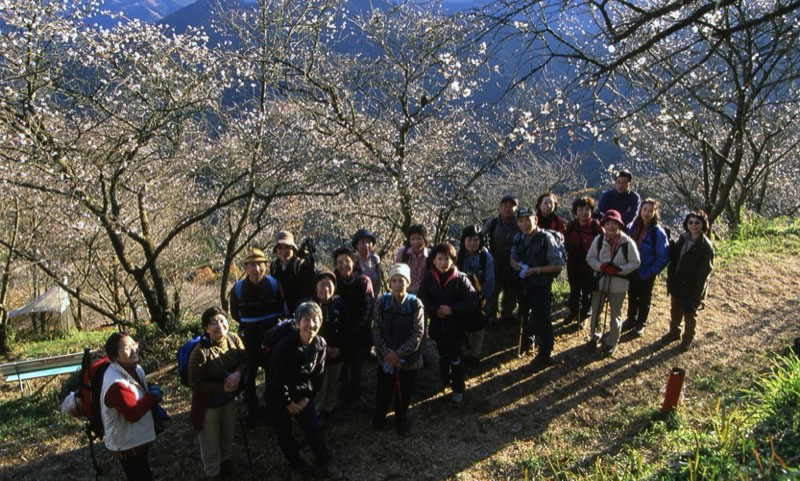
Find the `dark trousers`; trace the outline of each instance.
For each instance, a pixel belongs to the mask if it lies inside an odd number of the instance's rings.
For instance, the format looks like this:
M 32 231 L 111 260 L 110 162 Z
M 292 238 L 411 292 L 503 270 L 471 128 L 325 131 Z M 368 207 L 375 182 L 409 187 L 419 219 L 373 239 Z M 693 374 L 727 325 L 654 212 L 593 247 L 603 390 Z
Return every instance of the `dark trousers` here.
M 148 460 L 149 447 L 151 443 L 146 444 L 117 454 L 120 460 L 124 473 L 129 481 L 150 481 L 152 476 Z
M 681 332 L 680 328 L 682 321 L 684 326 L 682 341 L 688 343 L 692 342 L 695 336 L 696 324 L 696 318 L 697 312 L 695 307 L 690 310 L 685 308 L 685 304 L 694 304 L 690 301 L 684 301 L 684 302 L 672 295 L 670 310 L 670 328 L 669 333 L 678 336 Z
M 343 397 L 346 402 L 354 402 L 358 400 L 361 394 L 361 381 L 363 365 L 369 354 L 371 343 L 371 333 L 369 328 L 361 326 L 355 331 L 355 337 L 351 352 L 344 361 L 340 381 L 343 387 Z
M 633 274 L 629 280 L 627 319 L 639 326 L 645 326 L 649 315 L 652 293 L 656 276 L 652 276 L 646 280 L 642 280 L 637 274 Z
M 410 403 L 415 379 L 417 374 L 417 370 L 399 370 L 394 373 L 386 373 L 381 364 L 377 370 L 376 416 L 379 418 L 384 418 L 389 411 L 394 397 L 394 408 L 396 423 L 403 423 L 407 418 L 407 413 Z
M 263 367 L 263 354 L 262 347 L 263 341 L 268 330 L 268 325 L 266 321 L 249 323 L 241 323 L 239 331 L 243 341 L 247 355 L 247 368 L 245 373 L 244 396 L 245 403 L 249 407 L 257 407 L 258 403 L 256 392 L 256 381 L 258 368 Z
M 298 469 L 304 466 L 299 452 L 299 446 L 292 434 L 291 418 L 295 418 L 304 434 L 317 464 L 324 465 L 330 461 L 330 455 L 321 432 L 316 412 L 314 401 L 310 400 L 304 409 L 295 415 L 291 415 L 280 400 L 270 400 L 268 405 L 279 446 L 292 469 Z
M 462 358 L 461 351 L 461 347 L 464 341 L 464 333 L 459 320 L 451 318 L 441 319 L 431 319 L 431 335 L 435 340 L 439 357 L 440 369 L 440 377 L 443 385 L 451 385 L 453 392 L 462 393 L 465 391 L 465 367 Z
M 554 345 L 554 335 L 550 317 L 552 297 L 550 285 L 538 287 L 523 286 L 520 298 L 520 318 L 523 326 L 522 347 L 523 352 L 533 346 L 535 338 L 539 340 L 539 349 L 536 358 L 549 359 Z
M 487 315 L 489 319 L 496 319 L 498 312 L 498 302 L 501 290 L 503 294 L 500 309 L 500 314 L 501 318 L 510 318 L 513 313 L 514 307 L 517 301 L 517 293 L 514 284 L 514 276 L 510 274 L 502 275 L 496 273 L 496 277 L 497 281 L 495 289 L 491 297 L 487 301 Z
M 570 289 L 568 301 L 568 306 L 571 315 L 575 316 L 579 320 L 585 319 L 589 314 L 591 307 L 591 298 L 594 287 L 593 275 L 591 273 L 575 272 L 568 272 L 568 281 Z

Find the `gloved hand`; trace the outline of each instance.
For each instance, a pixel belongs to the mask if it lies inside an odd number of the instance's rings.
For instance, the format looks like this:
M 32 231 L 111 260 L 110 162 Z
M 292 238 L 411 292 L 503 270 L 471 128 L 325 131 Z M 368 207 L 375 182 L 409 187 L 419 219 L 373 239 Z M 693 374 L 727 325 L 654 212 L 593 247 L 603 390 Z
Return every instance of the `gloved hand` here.
M 156 403 L 160 403 L 161 402 L 163 398 L 163 394 L 161 388 L 154 384 L 149 384 L 148 387 L 148 392 L 156 398 Z
M 618 267 L 611 263 L 602 263 L 600 266 L 600 270 L 604 273 L 608 275 L 615 275 L 619 274 L 620 270 Z

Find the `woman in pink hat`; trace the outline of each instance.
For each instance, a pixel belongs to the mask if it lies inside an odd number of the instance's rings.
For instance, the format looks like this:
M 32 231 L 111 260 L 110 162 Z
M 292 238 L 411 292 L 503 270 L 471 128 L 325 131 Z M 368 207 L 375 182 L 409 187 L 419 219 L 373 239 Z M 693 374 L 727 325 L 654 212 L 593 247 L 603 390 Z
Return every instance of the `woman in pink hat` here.
M 596 349 L 599 341 L 603 342 L 602 351 L 603 356 L 610 356 L 615 352 L 619 338 L 622 321 L 621 310 L 629 284 L 627 277 L 640 266 L 640 258 L 636 243 L 624 232 L 625 226 L 618 211 L 611 209 L 604 214 L 601 222 L 605 232 L 594 239 L 585 259 L 598 276 L 598 285 L 593 294 L 590 337 L 588 343 L 589 349 Z M 607 314 L 603 313 L 606 301 L 610 310 L 610 319 L 607 333 L 603 336 Z M 603 316 L 602 327 L 600 326 L 601 316 Z

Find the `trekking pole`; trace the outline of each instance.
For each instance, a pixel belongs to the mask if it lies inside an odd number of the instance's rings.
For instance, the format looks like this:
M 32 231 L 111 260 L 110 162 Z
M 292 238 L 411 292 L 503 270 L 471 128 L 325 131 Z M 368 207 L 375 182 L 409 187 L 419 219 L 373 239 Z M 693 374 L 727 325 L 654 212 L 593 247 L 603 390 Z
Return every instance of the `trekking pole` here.
M 100 477 L 102 473 L 99 463 L 97 459 L 93 441 L 94 441 L 94 437 L 91 430 L 91 426 L 89 422 L 86 422 L 85 425 L 86 433 L 89 445 L 90 454 L 95 472 L 95 477 L 96 481 L 99 481 Z
M 527 308 L 527 304 L 523 309 L 523 303 L 525 303 L 526 294 L 526 290 L 524 280 L 518 301 L 519 335 L 518 347 L 517 354 L 518 358 L 522 356 L 523 330 L 523 325 L 524 321 L 522 313 Z
M 246 432 L 245 425 L 242 418 L 239 408 L 239 403 L 237 398 L 233 401 L 237 403 L 237 416 L 240 426 L 242 433 L 242 437 L 244 445 L 252 480 L 255 481 L 256 477 L 253 464 Z

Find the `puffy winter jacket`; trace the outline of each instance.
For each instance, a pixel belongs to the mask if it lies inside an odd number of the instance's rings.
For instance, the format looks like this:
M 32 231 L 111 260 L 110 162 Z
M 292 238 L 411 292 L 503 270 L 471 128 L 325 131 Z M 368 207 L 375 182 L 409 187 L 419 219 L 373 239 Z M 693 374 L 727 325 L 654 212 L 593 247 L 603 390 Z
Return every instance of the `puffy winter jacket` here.
M 643 281 L 660 273 L 669 262 L 669 245 L 666 232 L 661 226 L 656 224 L 648 227 L 647 232 L 641 242 L 636 244 L 639 250 L 641 264 L 636 272 Z M 634 222 L 628 225 L 628 234 L 633 236 Z
M 606 239 L 606 235 L 598 235 L 594 240 L 587 254 L 586 261 L 595 271 L 600 271 L 600 265 L 604 263 L 611 262 L 620 269 L 620 274 L 613 276 L 604 275 L 600 280 L 599 289 L 612 293 L 618 293 L 627 292 L 628 288 L 629 282 L 626 278 L 622 277 L 633 272 L 639 267 L 640 263 L 639 253 L 635 243 L 626 233 L 620 233 L 620 237 L 618 246 L 615 252 L 612 252 L 609 242 Z M 627 243 L 627 259 L 623 245 Z M 598 243 L 601 243 L 601 247 L 598 252 Z

